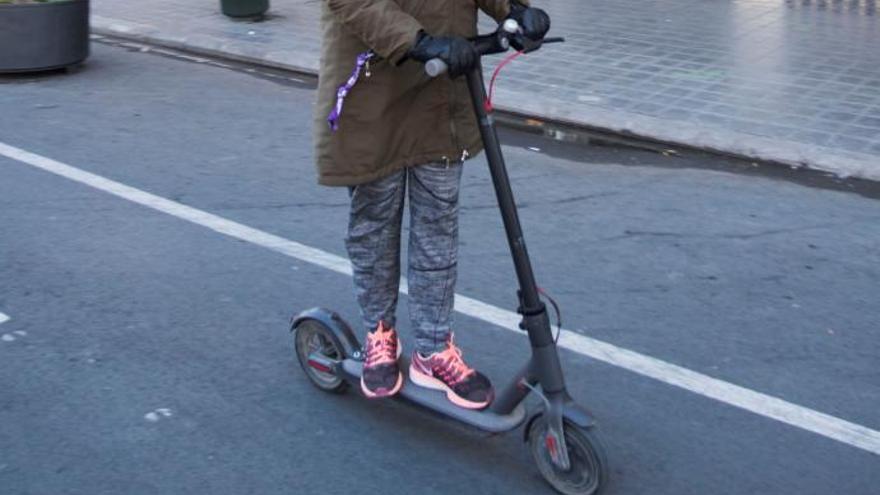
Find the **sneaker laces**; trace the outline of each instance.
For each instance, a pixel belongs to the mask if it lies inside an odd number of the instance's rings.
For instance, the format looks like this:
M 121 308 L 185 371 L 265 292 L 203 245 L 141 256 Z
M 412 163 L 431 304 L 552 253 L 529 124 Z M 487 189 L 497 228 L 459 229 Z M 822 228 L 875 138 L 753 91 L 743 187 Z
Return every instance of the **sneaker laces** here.
M 393 329 L 386 329 L 381 321 L 375 332 L 369 332 L 367 336 L 366 366 L 375 366 L 396 361 L 396 349 L 394 349 L 395 339 L 395 335 Z
M 451 334 L 447 344 L 447 349 L 437 354 L 437 358 L 442 362 L 442 369 L 440 370 L 448 379 L 451 385 L 459 384 L 476 372 L 463 361 L 461 349 L 456 346 L 453 341 Z

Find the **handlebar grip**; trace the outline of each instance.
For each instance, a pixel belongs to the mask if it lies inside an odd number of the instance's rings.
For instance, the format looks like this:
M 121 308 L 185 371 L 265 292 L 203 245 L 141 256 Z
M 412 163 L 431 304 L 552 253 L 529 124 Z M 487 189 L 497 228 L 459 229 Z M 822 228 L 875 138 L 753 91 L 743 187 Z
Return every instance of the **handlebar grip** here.
M 430 60 L 425 63 L 425 71 L 429 77 L 436 77 L 443 74 L 447 72 L 448 68 L 447 64 L 443 60 L 438 58 L 435 58 Z
M 517 34 L 520 30 L 520 25 L 516 20 L 508 18 L 502 25 L 501 29 L 509 34 Z

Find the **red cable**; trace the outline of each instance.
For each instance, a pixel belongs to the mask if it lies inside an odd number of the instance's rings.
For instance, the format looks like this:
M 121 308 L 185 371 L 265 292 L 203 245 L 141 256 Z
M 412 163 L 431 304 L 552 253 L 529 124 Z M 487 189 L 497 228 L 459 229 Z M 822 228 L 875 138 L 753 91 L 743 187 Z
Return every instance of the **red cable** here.
M 485 109 L 488 113 L 493 111 L 492 98 L 493 100 L 495 82 L 498 75 L 502 68 L 519 56 L 524 53 L 521 51 L 516 51 L 503 59 L 501 63 L 498 64 L 494 71 L 490 81 L 489 92 L 488 97 L 485 103 Z

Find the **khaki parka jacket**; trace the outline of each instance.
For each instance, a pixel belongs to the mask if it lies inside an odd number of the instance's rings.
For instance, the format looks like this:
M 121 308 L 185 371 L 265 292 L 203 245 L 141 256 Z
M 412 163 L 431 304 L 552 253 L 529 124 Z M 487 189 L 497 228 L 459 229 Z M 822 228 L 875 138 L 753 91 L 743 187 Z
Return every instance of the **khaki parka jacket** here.
M 509 13 L 509 0 L 321 0 L 322 51 L 314 123 L 315 156 L 319 183 L 332 186 L 350 186 L 369 182 L 404 167 L 445 160 L 455 161 L 476 155 L 482 149 L 476 120 L 464 78 L 453 80 L 446 76 L 431 78 L 426 75 L 422 63 L 405 58 L 421 29 L 431 35 L 454 35 L 469 37 L 476 35 L 478 8 L 501 22 Z M 345 99 L 337 131 L 331 131 L 326 118 L 335 105 L 337 89 L 351 76 L 358 55 L 370 49 L 376 54 Z

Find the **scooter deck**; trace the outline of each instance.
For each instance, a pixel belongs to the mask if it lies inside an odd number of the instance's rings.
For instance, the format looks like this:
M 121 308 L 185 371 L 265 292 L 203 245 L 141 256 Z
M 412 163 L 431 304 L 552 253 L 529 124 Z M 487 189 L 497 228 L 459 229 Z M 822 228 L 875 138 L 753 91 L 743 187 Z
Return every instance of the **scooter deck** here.
M 401 356 L 399 363 L 404 376 L 404 384 L 398 396 L 431 410 L 453 419 L 487 432 L 498 433 L 513 430 L 523 423 L 526 417 L 526 412 L 523 404 L 519 404 L 511 413 L 503 415 L 492 412 L 487 409 L 479 410 L 469 410 L 455 405 L 448 400 L 444 392 L 419 386 L 411 382 L 408 377 L 409 359 Z M 359 387 L 363 364 L 360 360 L 345 359 L 342 364 L 346 379 Z

